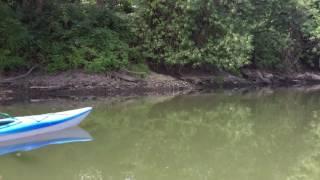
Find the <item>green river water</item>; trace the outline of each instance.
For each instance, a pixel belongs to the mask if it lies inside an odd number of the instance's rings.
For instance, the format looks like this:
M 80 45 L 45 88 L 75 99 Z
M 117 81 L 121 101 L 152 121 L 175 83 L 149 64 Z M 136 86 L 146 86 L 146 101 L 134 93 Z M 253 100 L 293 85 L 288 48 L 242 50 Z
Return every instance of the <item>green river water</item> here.
M 94 141 L 88 142 L 48 146 L 34 151 L 16 153 L 0 156 L 0 180 L 320 180 L 320 92 L 306 93 L 280 90 L 276 91 L 237 93 L 224 92 L 207 94 L 159 97 L 147 97 L 113 100 L 102 99 L 81 101 L 63 100 L 54 100 L 45 102 L 29 103 L 23 102 L 0 106 L 1 111 L 17 115 L 26 115 L 46 113 L 87 106 L 94 106 L 94 111 L 80 126 L 93 136 Z

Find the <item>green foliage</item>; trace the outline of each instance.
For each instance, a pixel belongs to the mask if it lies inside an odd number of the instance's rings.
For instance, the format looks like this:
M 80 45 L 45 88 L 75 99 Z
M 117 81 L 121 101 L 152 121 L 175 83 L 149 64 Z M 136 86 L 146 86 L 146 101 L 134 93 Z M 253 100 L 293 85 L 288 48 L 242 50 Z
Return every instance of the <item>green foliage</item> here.
M 7 9 L 1 11 L 1 17 L 5 21 L 1 21 L 0 27 L 2 27 L 0 31 L 1 36 L 6 38 L 1 40 L 0 49 L 2 53 L 0 57 L 1 61 L 0 67 L 7 68 L 11 68 L 22 65 L 29 60 L 32 63 L 40 63 L 49 71 L 53 71 L 82 68 L 95 72 L 100 72 L 113 69 L 118 69 L 127 65 L 129 56 L 129 42 L 130 32 L 125 20 L 116 15 L 116 13 L 106 8 L 97 8 L 95 5 L 64 2 L 57 0 L 46 3 L 44 9 L 40 17 L 36 12 L 29 9 L 18 10 L 21 14 L 21 20 L 17 19 L 13 10 L 7 6 L 1 7 Z M 23 42 L 27 33 L 32 37 L 28 48 L 24 47 Z M 3 44 L 9 44 L 8 49 L 3 49 Z
M 230 69 L 238 68 L 244 64 L 248 63 L 252 48 L 251 43 L 251 35 L 244 31 L 245 27 L 245 22 L 238 17 L 233 15 L 231 8 L 226 8 L 223 12 L 218 10 L 219 7 L 215 6 L 213 2 L 209 1 L 168 1 L 154 0 L 152 1 L 143 1 L 138 5 L 140 8 L 136 15 L 137 26 L 135 31 L 140 39 L 139 48 L 147 59 L 151 59 L 166 64 L 191 64 L 196 65 L 213 64 L 223 68 Z
M 288 70 L 298 68 L 302 64 L 311 67 L 319 67 L 320 43 L 320 3 L 316 0 L 260 0 L 243 0 L 239 1 L 227 0 L 221 1 L 199 0 L 101 0 L 64 1 L 60 0 L 46 1 L 41 6 L 36 0 L 26 4 L 22 1 L 12 0 L 0 1 L 0 70 L 11 70 L 28 66 L 36 63 L 41 65 L 49 71 L 53 71 L 73 69 L 85 69 L 92 72 L 100 72 L 123 68 L 130 64 L 139 64 L 147 61 L 168 66 L 175 65 L 181 66 L 186 65 L 195 67 L 200 66 L 213 65 L 222 69 L 236 71 L 244 65 L 251 64 L 261 68 L 279 68 Z
M 52 71 L 69 69 L 84 68 L 90 71 L 97 72 L 120 68 L 124 66 L 128 63 L 128 57 L 129 47 L 126 38 L 123 34 L 128 34 L 128 29 L 125 28 L 123 20 L 111 13 L 106 9 L 98 9 L 92 6 L 74 6 L 73 4 L 67 5 L 65 3 L 63 7 L 52 6 L 57 8 L 53 12 L 48 14 L 41 22 L 42 23 L 34 27 L 35 30 L 43 28 L 40 35 L 39 42 L 41 44 L 40 49 L 44 51 L 46 55 L 45 59 L 48 63 L 48 69 Z M 45 25 L 49 23 L 49 27 Z M 50 34 L 45 33 L 50 31 Z
M 255 61 L 257 66 L 263 68 L 263 67 L 272 68 L 281 68 L 282 62 L 281 64 L 282 58 L 282 53 L 285 48 L 288 48 L 290 39 L 287 34 L 284 34 L 278 31 L 273 30 L 269 30 L 262 33 L 257 33 L 255 37 L 254 45 L 255 49 L 254 55 Z
M 313 0 L 300 0 L 299 2 L 301 7 L 304 7 L 306 16 L 307 17 L 302 27 L 302 31 L 306 36 L 307 39 L 303 49 L 303 55 L 302 62 L 313 68 L 318 69 L 320 68 L 319 55 L 320 57 L 320 6 L 319 1 Z
M 257 1 L 252 3 L 254 8 L 251 13 L 252 20 L 254 24 L 254 28 L 252 32 L 254 36 L 254 49 L 255 49 L 253 57 L 255 63 L 258 67 L 267 68 L 275 68 L 290 69 L 298 62 L 302 55 L 301 52 L 301 46 L 303 46 L 303 41 L 304 35 L 301 31 L 303 23 L 306 21 L 306 16 L 303 7 L 299 5 L 297 0 L 287 0 L 281 1 L 272 0 L 268 1 Z
M 307 52 L 315 48 L 305 45 L 309 38 L 314 39 L 320 37 L 320 7 L 318 1 L 314 0 L 288 0 L 280 1 L 276 0 L 260 1 L 249 0 L 237 1 L 226 0 L 222 1 L 194 0 L 186 1 L 139 0 L 141 3 L 136 14 L 135 20 L 138 25 L 135 29 L 136 34 L 140 39 L 138 46 L 147 59 L 166 64 L 186 64 L 199 65 L 212 64 L 225 69 L 232 70 L 237 69 L 250 62 L 261 68 L 275 68 L 290 69 L 297 65 L 301 60 L 305 62 Z
M 26 46 L 29 35 L 27 31 L 21 24 L 19 20 L 10 7 L 0 1 L 0 70 L 11 70 L 16 68 L 20 66 L 24 66 L 26 63 L 23 58 L 23 50 Z

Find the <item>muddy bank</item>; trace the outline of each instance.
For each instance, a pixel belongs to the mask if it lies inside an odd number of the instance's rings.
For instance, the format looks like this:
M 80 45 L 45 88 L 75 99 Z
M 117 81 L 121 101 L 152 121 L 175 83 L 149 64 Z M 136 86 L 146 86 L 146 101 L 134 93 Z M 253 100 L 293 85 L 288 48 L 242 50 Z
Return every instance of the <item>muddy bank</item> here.
M 10 76 L 1 76 L 0 85 L 0 101 L 2 102 L 18 100 L 39 101 L 42 99 L 55 98 L 94 98 L 100 96 L 108 97 L 121 96 L 161 95 L 173 95 L 200 91 L 201 90 L 210 90 L 219 88 L 232 89 L 264 87 L 294 87 L 297 89 L 311 89 L 314 91 L 320 89 L 320 73 L 308 72 L 288 74 L 274 73 L 265 71 L 248 69 L 244 69 L 237 76 L 226 72 L 212 73 L 195 72 L 185 73 L 173 76 L 152 72 L 144 77 L 138 74 L 125 71 L 111 72 L 104 74 L 90 74 L 80 71 L 71 71 L 52 74 L 46 74 L 39 72 L 33 73 L 25 77 L 16 79 Z
M 120 96 L 133 96 L 152 95 L 173 94 L 183 93 L 195 89 L 195 88 L 191 83 L 173 77 L 152 72 L 145 77 L 135 74 L 127 72 L 112 72 L 105 74 L 90 74 L 80 71 L 70 71 L 52 74 L 35 73 L 21 79 L 17 79 L 13 81 L 6 81 L 6 79 L 12 79 L 12 77 L 2 77 L 3 81 L 0 85 L 0 101 L 23 100 L 30 100 L 34 101 L 51 98 L 93 98 L 97 96 L 105 96 L 109 97 Z

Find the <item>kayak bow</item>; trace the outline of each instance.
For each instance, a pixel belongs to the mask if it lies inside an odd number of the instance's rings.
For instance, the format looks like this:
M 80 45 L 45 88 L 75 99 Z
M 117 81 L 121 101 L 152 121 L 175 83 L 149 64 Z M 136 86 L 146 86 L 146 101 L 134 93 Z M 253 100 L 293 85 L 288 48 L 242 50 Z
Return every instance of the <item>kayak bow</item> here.
M 38 115 L 20 117 L 8 118 L 0 120 L 0 142 L 32 136 L 47 133 L 53 132 L 76 126 L 85 118 L 88 116 L 92 109 L 91 107 L 67 111 L 61 112 Z

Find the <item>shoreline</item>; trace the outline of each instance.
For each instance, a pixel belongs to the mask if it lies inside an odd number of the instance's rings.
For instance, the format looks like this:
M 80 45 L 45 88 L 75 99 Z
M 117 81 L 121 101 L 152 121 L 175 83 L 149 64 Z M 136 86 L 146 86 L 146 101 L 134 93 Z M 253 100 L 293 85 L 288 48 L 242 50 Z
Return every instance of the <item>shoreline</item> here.
M 265 87 L 275 88 L 284 87 L 293 87 L 297 89 L 305 89 L 315 91 L 320 88 L 320 73 L 310 72 L 296 73 L 288 75 L 288 74 L 273 73 L 260 70 L 243 69 L 240 76 L 236 76 L 226 72 L 220 73 L 187 73 L 177 76 L 173 76 L 154 72 L 150 72 L 146 77 L 140 77 L 139 75 L 125 71 L 119 71 L 109 72 L 105 74 L 91 74 L 78 70 L 62 72 L 51 74 L 37 72 L 23 78 L 0 84 L 0 102 L 21 101 L 31 100 L 35 102 L 43 99 L 58 98 L 70 98 L 74 99 L 104 97 L 148 96 L 165 95 L 173 95 L 186 94 L 194 92 L 209 91 L 220 89 L 230 90 L 231 89 L 255 89 Z M 3 77 L 2 75 L 1 79 L 7 79 L 13 77 Z

